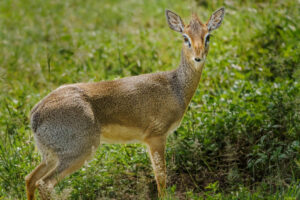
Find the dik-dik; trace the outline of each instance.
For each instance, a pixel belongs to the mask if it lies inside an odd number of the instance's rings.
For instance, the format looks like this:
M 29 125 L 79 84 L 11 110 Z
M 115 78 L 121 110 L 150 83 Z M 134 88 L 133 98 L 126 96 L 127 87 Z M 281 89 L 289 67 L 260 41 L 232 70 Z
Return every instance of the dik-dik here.
M 166 186 L 166 175 L 165 150 L 167 135 L 178 127 L 198 85 L 208 52 L 211 32 L 219 27 L 224 17 L 224 8 L 220 8 L 212 14 L 208 22 L 202 23 L 194 13 L 189 24 L 185 25 L 180 17 L 169 9 L 165 12 L 168 24 L 171 29 L 182 34 L 183 42 L 179 67 L 175 70 L 128 77 L 117 80 L 92 83 L 80 83 L 61 86 L 42 99 L 31 111 L 31 124 L 36 144 L 42 155 L 42 161 L 26 178 L 27 199 L 34 200 L 34 192 L 37 187 L 42 199 L 50 199 L 51 191 L 56 184 L 66 176 L 78 169 L 89 159 L 100 143 L 121 143 L 138 142 L 146 144 L 148 148 L 156 179 L 159 196 L 163 196 Z

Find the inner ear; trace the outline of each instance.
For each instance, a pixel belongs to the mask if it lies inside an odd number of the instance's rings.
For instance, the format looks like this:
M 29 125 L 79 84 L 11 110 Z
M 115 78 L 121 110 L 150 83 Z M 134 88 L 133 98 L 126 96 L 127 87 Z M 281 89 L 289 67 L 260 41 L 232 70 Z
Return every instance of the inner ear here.
M 169 27 L 173 30 L 178 32 L 183 33 L 184 27 L 185 26 L 181 18 L 180 17 L 180 16 L 173 12 L 169 10 L 166 10 L 166 16 Z
M 209 20 L 206 24 L 209 32 L 214 30 L 218 28 L 221 24 L 223 20 L 225 12 L 225 8 L 223 7 L 219 9 L 213 13 Z

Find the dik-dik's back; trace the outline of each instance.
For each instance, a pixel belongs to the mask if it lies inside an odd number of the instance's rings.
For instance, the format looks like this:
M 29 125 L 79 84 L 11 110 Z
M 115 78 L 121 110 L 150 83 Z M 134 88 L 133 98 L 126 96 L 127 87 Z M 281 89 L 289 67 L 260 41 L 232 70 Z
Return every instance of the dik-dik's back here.
M 81 83 L 63 86 L 55 90 L 47 96 L 33 108 L 31 116 L 32 127 L 36 143 L 43 156 L 43 160 L 26 178 L 26 187 L 28 200 L 34 199 L 34 192 L 37 187 L 42 199 L 50 199 L 52 189 L 59 181 L 81 167 L 91 156 L 101 142 L 115 143 L 140 142 L 145 143 L 148 147 L 149 152 L 155 175 L 159 195 L 163 197 L 166 185 L 165 147 L 167 135 L 179 125 L 185 111 L 198 85 L 209 48 L 210 33 L 221 25 L 224 14 L 224 7 L 214 12 L 207 23 L 202 23 L 194 13 L 189 24 L 185 25 L 178 15 L 168 10 L 166 12 L 167 21 L 170 28 L 180 33 L 184 39 L 179 66 L 176 70 L 130 77 L 112 81 L 104 81 L 96 83 Z

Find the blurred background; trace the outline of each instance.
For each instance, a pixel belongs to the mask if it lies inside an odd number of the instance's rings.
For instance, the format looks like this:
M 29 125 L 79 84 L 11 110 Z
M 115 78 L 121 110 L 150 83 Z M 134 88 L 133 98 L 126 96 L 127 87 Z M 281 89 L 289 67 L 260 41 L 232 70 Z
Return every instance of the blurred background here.
M 226 8 L 225 18 L 220 28 L 212 34 L 208 59 L 198 89 L 190 105 L 180 128 L 169 137 L 167 145 L 167 162 L 168 182 L 167 199 L 295 199 L 300 189 L 300 78 L 299 60 L 300 56 L 300 2 L 296 0 L 243 0 L 238 1 L 196 0 L 156 0 L 143 1 L 135 0 L 66 0 L 0 0 L 0 199 L 26 199 L 24 178 L 42 160 L 34 146 L 33 136 L 29 124 L 29 112 L 34 105 L 52 90 L 63 84 L 117 79 L 122 77 L 174 69 L 179 65 L 182 40 L 182 36 L 168 28 L 164 12 L 167 8 L 177 12 L 187 24 L 193 11 L 206 23 L 213 11 L 222 6 Z M 102 145 L 98 150 L 94 159 L 72 175 L 60 182 L 55 191 L 56 199 L 157 199 L 156 185 L 149 158 L 144 146 L 140 144 L 130 145 Z

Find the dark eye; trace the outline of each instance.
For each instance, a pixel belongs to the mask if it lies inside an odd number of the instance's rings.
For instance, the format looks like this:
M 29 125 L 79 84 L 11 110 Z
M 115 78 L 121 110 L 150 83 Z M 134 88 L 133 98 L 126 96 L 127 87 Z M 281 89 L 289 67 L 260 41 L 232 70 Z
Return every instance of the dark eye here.
M 188 44 L 189 49 L 191 46 L 191 45 L 190 41 L 188 37 L 184 35 L 183 38 L 184 36 L 184 42 L 187 46 Z
M 210 38 L 211 35 L 209 33 L 205 38 L 205 46 L 207 46 L 209 44 Z

